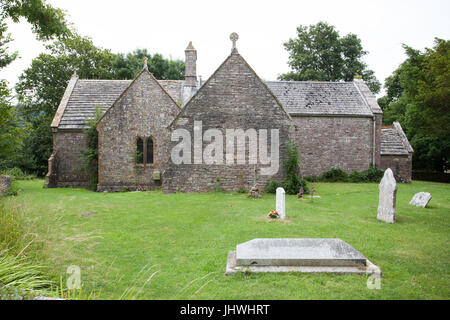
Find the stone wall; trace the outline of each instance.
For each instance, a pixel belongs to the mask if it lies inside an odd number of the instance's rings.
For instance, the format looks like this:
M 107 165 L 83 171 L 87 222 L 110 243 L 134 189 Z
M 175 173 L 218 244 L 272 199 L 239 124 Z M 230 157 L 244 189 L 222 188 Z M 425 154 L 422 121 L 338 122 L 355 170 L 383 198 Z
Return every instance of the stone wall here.
M 204 192 L 212 190 L 218 187 L 226 191 L 236 191 L 240 188 L 249 189 L 254 183 L 255 179 L 258 187 L 263 188 L 270 177 L 279 180 L 284 178 L 283 164 L 286 153 L 286 147 L 293 129 L 292 121 L 273 95 L 240 55 L 235 50 L 199 90 L 181 111 L 173 125 L 173 129 L 185 129 L 190 133 L 192 147 L 194 143 L 194 121 L 202 122 L 201 132 L 202 136 L 208 129 L 217 129 L 222 135 L 224 148 L 226 144 L 226 129 L 233 129 L 253 129 L 257 130 L 264 129 L 279 129 L 279 145 L 280 162 L 278 170 L 271 176 L 261 175 L 261 170 L 264 166 L 258 156 L 258 166 L 249 162 L 249 146 L 246 147 L 245 164 L 237 164 L 236 160 L 237 154 L 235 149 L 233 157 L 235 159 L 234 164 L 227 164 L 225 154 L 222 158 L 222 164 L 207 164 L 203 161 L 197 164 L 175 164 L 169 160 L 169 167 L 164 175 L 163 192 L 170 192 L 180 191 L 185 192 Z M 203 141 L 201 150 L 205 150 L 210 141 Z M 171 143 L 171 147 L 175 147 L 180 141 L 176 141 Z M 194 163 L 194 158 L 192 153 L 190 163 Z M 270 138 L 270 130 L 267 134 Z
M 8 176 L 0 175 L 0 195 L 2 195 L 6 193 L 10 187 L 11 185 L 11 178 Z
M 161 187 L 162 180 L 154 180 L 153 173 L 158 170 L 162 174 L 166 168 L 170 153 L 169 149 L 170 135 L 167 127 L 179 112 L 179 108 L 176 103 L 157 82 L 155 78 L 145 69 L 100 120 L 97 126 L 99 141 L 99 176 L 98 191 L 117 191 L 124 188 L 135 189 L 139 186 L 143 186 L 147 190 Z M 154 144 L 154 164 L 135 164 L 136 143 L 138 137 L 145 138 L 153 138 Z
M 292 117 L 296 127 L 295 136 L 295 140 L 299 150 L 301 165 L 301 172 L 303 176 L 308 176 L 313 175 L 318 176 L 332 168 L 339 168 L 349 173 L 356 171 L 363 171 L 369 168 L 372 161 L 372 147 L 373 143 L 372 138 L 373 122 L 372 118 L 342 117 L 332 117 L 325 116 L 321 117 Z
M 381 163 L 380 168 L 384 170 L 389 168 L 393 171 L 395 178 L 397 182 L 401 182 L 410 183 L 412 178 L 412 154 L 407 155 L 381 155 Z
M 46 177 L 46 182 L 45 187 L 84 187 L 88 185 L 85 175 L 81 172 L 81 154 L 80 149 L 87 147 L 87 138 L 83 131 L 57 131 L 53 133 L 53 152 L 51 157 L 49 160 L 49 171 Z

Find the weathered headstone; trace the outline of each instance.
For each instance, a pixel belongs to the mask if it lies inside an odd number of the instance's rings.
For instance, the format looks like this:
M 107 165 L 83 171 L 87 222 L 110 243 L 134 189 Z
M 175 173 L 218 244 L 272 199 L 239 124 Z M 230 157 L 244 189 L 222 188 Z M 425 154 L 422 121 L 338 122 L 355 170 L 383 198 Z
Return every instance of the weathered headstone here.
M 0 195 L 2 195 L 6 193 L 10 187 L 11 185 L 11 178 L 8 176 L 0 175 Z
M 248 194 L 248 197 L 251 198 L 257 199 L 262 197 L 260 193 L 259 194 L 259 190 L 255 184 L 250 190 Z
M 285 190 L 281 187 L 280 187 L 276 189 L 276 210 L 279 214 L 280 218 L 284 220 L 286 218 L 285 213 Z
M 238 271 L 261 272 L 291 272 L 291 271 L 312 273 L 327 272 L 345 274 L 357 273 L 355 274 L 376 273 L 381 275 L 381 271 L 359 252 L 347 243 L 339 239 L 322 239 L 300 238 L 295 239 L 281 238 L 273 239 L 254 239 L 236 246 L 236 251 L 230 251 L 226 274 L 230 274 Z
M 431 199 L 432 197 L 430 193 L 426 192 L 420 192 L 416 194 L 415 194 L 409 204 L 416 206 L 425 208 Z
M 379 203 L 377 213 L 377 219 L 389 223 L 394 223 L 396 220 L 396 200 L 397 184 L 392 171 L 389 167 L 385 172 L 383 177 L 379 185 Z

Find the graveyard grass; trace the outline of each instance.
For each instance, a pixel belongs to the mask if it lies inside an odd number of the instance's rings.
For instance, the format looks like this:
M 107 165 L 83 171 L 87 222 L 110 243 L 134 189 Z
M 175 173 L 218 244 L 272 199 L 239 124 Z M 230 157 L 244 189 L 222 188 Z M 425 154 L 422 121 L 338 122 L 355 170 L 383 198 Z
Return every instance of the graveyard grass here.
M 317 196 L 313 202 L 286 195 L 286 222 L 267 218 L 268 211 L 275 209 L 275 195 L 265 194 L 262 199 L 248 199 L 246 195 L 213 192 L 205 194 L 163 194 L 159 191 L 127 193 L 97 193 L 82 189 L 43 189 L 43 180 L 15 181 L 19 196 L 1 199 L 7 206 L 18 207 L 23 212 L 36 239 L 43 247 L 42 261 L 47 267 L 48 276 L 59 283 L 60 276 L 65 282 L 67 266 L 74 265 L 80 266 L 83 289 L 101 292 L 102 299 L 117 299 L 125 297 L 140 299 L 450 299 L 450 184 L 413 181 L 411 185 L 400 184 L 397 195 L 398 223 L 388 224 L 377 220 L 378 184 L 314 183 Z M 368 277 L 356 275 L 308 274 L 248 274 L 224 275 L 228 252 L 238 244 L 256 238 L 277 238 L 339 238 L 347 242 L 380 267 L 383 273 L 380 290 L 369 290 L 366 284 Z M 430 192 L 433 197 L 427 209 L 414 207 L 408 204 L 414 194 L 421 191 Z

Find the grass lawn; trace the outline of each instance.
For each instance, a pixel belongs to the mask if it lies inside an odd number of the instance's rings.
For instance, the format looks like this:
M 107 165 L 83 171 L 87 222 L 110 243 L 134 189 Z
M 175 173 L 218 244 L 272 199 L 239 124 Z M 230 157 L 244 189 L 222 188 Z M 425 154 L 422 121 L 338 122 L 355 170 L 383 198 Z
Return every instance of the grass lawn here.
M 101 289 L 101 298 L 108 299 L 120 298 L 126 291 L 141 299 L 450 299 L 450 184 L 413 181 L 410 185 L 400 184 L 397 196 L 397 208 L 398 222 L 392 225 L 377 221 L 378 184 L 315 183 L 316 195 L 321 195 L 312 202 L 292 196 L 286 196 L 287 221 L 266 219 L 267 211 L 275 209 L 275 196 L 265 194 L 262 199 L 248 199 L 245 194 L 212 193 L 204 194 L 163 194 L 159 191 L 131 193 L 97 193 L 82 189 L 43 189 L 43 180 L 16 181 L 20 195 L 0 200 L 23 211 L 32 231 L 44 247 L 42 261 L 48 266 L 49 274 L 56 279 L 67 277 L 66 270 L 69 265 L 80 266 L 83 288 L 97 292 Z M 229 276 L 224 275 L 228 251 L 235 249 L 236 244 L 262 237 L 309 238 L 339 238 L 347 242 L 380 267 L 383 273 L 380 290 L 369 290 L 366 285 L 367 276 L 319 274 L 241 274 Z M 430 192 L 433 197 L 427 209 L 413 207 L 408 204 L 414 194 L 421 191 Z

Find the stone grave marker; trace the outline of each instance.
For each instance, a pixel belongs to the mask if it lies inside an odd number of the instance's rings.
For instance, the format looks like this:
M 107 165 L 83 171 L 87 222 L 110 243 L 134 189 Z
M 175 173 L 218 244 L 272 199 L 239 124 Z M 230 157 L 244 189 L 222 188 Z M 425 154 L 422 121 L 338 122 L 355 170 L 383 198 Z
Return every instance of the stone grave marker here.
M 383 177 L 379 185 L 379 203 L 377 213 L 377 219 L 389 223 L 396 223 L 396 200 L 397 184 L 392 171 L 389 167 L 385 172 Z
M 415 194 L 409 204 L 412 205 L 425 208 L 431 199 L 432 197 L 430 193 L 426 192 L 420 192 L 416 194 Z
M 347 243 L 339 239 L 287 238 L 277 238 L 273 239 L 254 239 L 236 246 L 236 251 L 230 251 L 226 272 L 226 274 L 231 274 L 238 271 L 261 272 L 297 272 L 316 273 L 359 274 L 370 274 L 375 273 L 381 275 L 380 269 L 372 263 L 358 251 Z
M 286 219 L 285 210 L 285 190 L 281 187 L 280 187 L 276 189 L 276 210 L 282 220 Z
M 10 187 L 11 185 L 11 178 L 8 176 L 0 175 L 0 195 L 2 195 L 6 193 Z

